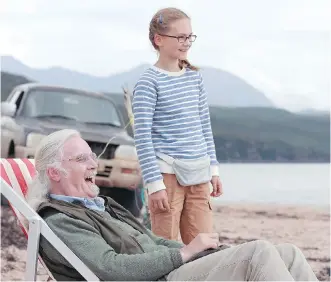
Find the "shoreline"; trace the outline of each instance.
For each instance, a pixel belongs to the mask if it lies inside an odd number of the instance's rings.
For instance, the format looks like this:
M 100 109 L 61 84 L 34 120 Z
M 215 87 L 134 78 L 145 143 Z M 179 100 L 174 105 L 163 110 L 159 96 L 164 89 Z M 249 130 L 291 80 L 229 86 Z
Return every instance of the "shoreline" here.
M 315 204 L 299 203 L 299 202 L 295 204 L 291 203 L 285 203 L 254 201 L 243 201 L 227 200 L 223 200 L 221 195 L 219 198 L 211 198 L 211 202 L 215 208 L 220 207 L 228 206 L 235 207 L 244 207 L 242 206 L 265 208 L 267 209 L 272 208 L 279 208 L 281 207 L 287 209 L 294 209 L 292 208 L 298 209 L 304 211 L 304 210 L 308 210 L 322 212 L 331 212 L 331 205 L 329 204 Z
M 284 243 L 291 243 L 297 245 L 303 252 L 309 263 L 320 281 L 330 281 L 330 214 L 329 210 L 322 208 L 305 207 L 296 205 L 283 204 L 249 203 L 233 203 L 223 202 L 220 204 L 213 201 L 212 206 L 214 214 L 214 231 L 220 233 L 224 243 L 234 245 L 257 239 L 267 240 L 275 244 Z M 1 258 L 2 262 L 1 269 L 1 281 L 24 280 L 24 272 L 26 253 L 26 240 L 22 232 L 16 224 L 11 210 L 7 207 L 1 207 Z M 38 266 L 38 277 L 39 281 L 47 281 L 47 276 L 42 266 Z

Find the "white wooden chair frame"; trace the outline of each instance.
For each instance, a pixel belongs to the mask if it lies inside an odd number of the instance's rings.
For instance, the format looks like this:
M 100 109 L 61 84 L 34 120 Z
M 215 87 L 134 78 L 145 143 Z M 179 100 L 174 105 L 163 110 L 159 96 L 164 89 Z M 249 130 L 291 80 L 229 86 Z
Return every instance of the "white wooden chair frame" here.
M 48 226 L 45 222 L 9 184 L 1 177 L 1 183 L 0 190 L 2 195 L 8 200 L 10 204 L 22 214 L 29 222 L 28 235 L 27 258 L 25 277 L 25 281 L 36 281 L 37 266 L 38 262 L 39 247 L 40 235 L 43 235 L 58 251 L 87 281 L 99 281 L 98 277 L 60 240 Z M 46 268 L 51 278 L 55 280 L 50 271 Z

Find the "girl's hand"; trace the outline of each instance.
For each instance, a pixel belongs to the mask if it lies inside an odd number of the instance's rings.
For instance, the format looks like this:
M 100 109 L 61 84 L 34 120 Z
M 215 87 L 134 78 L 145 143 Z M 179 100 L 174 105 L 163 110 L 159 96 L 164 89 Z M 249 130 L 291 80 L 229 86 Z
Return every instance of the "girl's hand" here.
M 218 197 L 223 194 L 223 189 L 222 184 L 220 180 L 219 176 L 213 176 L 211 182 L 211 183 L 213 187 L 213 192 L 211 194 L 212 197 Z
M 149 195 L 149 207 L 153 212 L 160 211 L 164 212 L 166 211 L 170 211 L 170 208 L 168 200 L 168 196 L 166 190 L 161 190 L 159 191 L 158 191 Z

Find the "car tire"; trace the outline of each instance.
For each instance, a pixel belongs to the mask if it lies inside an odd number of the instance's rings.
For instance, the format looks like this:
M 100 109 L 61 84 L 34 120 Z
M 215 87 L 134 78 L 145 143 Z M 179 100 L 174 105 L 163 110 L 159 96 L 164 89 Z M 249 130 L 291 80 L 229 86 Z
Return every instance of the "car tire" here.
M 7 158 L 15 158 L 15 145 L 13 141 L 11 141 L 8 151 Z

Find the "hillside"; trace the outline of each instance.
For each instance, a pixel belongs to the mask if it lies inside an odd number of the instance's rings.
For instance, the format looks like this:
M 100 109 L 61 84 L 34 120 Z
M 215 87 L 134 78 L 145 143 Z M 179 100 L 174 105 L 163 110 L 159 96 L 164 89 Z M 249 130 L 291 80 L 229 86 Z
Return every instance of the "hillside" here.
M 238 109 L 230 108 L 210 107 L 211 118 L 215 140 L 217 155 L 220 161 L 247 162 L 329 162 L 330 158 L 330 116 L 317 117 L 294 114 L 280 109 L 260 108 L 246 108 Z
M 5 72 L 1 72 L 1 96 L 1 101 L 5 101 L 7 98 L 12 89 L 16 86 L 20 84 L 23 84 L 29 82 L 31 81 L 29 80 L 23 76 L 15 75 Z
M 305 115 L 296 114 L 280 109 L 272 108 L 254 107 L 238 108 L 228 107 L 210 106 L 211 120 L 215 141 L 218 160 L 221 162 L 330 162 L 330 115 Z M 2 99 L 9 93 L 8 89 L 14 86 L 15 82 L 23 81 L 24 83 L 28 80 L 26 78 L 6 73 L 1 73 L 2 82 L 1 89 L 3 95 Z M 117 105 L 126 122 L 128 119 L 124 105 L 123 94 L 117 94 L 105 93 L 110 96 Z M 132 130 L 128 131 L 132 136 Z
M 45 84 L 53 84 L 90 90 L 115 93 L 121 93 L 123 84 L 132 89 L 134 85 L 142 74 L 149 66 L 148 64 L 143 64 L 133 67 L 127 71 L 107 76 L 101 77 L 94 76 L 60 67 L 53 67 L 42 69 L 36 69 L 30 67 L 10 56 L 3 56 L 1 59 L 2 70 L 7 72 L 20 74 Z M 252 106 L 267 107 L 273 107 L 273 103 L 260 91 L 256 89 L 238 76 L 222 70 L 214 68 L 201 66 L 201 72 L 204 78 L 205 86 L 208 94 L 209 104 L 214 105 L 232 107 L 248 107 Z

